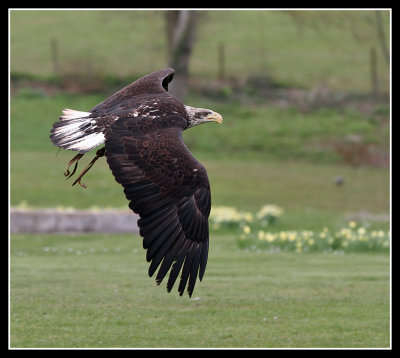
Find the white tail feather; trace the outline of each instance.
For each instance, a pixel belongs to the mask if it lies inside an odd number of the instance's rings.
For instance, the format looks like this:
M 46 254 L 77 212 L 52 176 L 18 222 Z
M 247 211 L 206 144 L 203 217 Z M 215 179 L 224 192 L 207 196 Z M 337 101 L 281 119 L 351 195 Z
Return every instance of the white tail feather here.
M 65 109 L 61 112 L 63 112 L 63 116 L 60 116 L 60 120 L 68 120 L 82 118 L 88 117 L 92 114 L 89 112 L 78 111 L 70 109 Z
M 63 116 L 60 116 L 60 121 L 54 123 L 51 136 L 50 135 L 53 144 L 64 149 L 78 151 L 84 153 L 104 143 L 105 139 L 104 135 L 102 132 L 101 128 L 98 128 L 95 118 L 89 117 L 92 113 L 88 112 L 77 111 L 70 109 L 63 109 Z

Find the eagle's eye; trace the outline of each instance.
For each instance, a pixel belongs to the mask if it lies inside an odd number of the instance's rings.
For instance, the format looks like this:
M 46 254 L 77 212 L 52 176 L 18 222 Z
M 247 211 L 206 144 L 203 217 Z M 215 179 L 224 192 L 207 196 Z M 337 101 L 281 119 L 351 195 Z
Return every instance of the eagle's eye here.
M 201 111 L 203 112 L 199 112 L 197 116 L 197 118 L 198 118 L 202 119 L 207 117 L 208 116 L 213 112 L 210 111 Z

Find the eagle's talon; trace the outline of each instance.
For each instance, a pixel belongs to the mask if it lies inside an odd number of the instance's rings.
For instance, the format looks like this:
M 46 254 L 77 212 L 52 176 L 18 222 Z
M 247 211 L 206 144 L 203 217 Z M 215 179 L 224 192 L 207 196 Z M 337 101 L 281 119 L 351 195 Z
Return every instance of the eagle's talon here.
M 86 189 L 88 187 L 83 183 L 81 182 L 81 178 L 83 177 L 78 177 L 80 178 L 76 179 L 72 185 L 73 186 L 77 183 L 82 187 Z
M 79 160 L 84 154 L 79 153 L 71 159 L 68 164 L 67 167 L 66 171 L 64 172 L 64 176 L 66 176 L 68 180 L 75 172 L 77 168 L 78 162 Z M 70 166 L 74 163 L 75 163 L 74 169 L 73 170 L 71 174 L 69 170 Z
M 103 156 L 104 156 L 105 150 L 105 148 L 103 147 L 96 152 L 96 155 L 92 160 L 84 169 L 79 175 L 77 179 L 73 182 L 73 186 L 77 183 L 79 183 L 81 187 L 85 188 L 86 190 L 87 186 L 83 183 L 81 183 L 81 180 L 83 176 L 87 173 L 98 159 L 99 158 Z M 75 172 L 76 171 L 77 163 L 76 163 L 75 167 L 72 173 L 67 179 L 72 176 Z
M 71 174 L 69 171 L 69 165 L 66 171 L 64 173 L 65 176 L 67 176 L 66 180 L 67 179 L 68 179 L 73 176 L 76 171 L 78 164 L 78 159 L 75 163 L 75 164 L 74 168 Z

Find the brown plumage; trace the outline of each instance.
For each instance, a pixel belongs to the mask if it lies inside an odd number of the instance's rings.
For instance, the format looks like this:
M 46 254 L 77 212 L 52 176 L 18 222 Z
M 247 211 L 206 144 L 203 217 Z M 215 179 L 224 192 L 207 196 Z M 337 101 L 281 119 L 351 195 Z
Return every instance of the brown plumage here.
M 208 219 L 211 206 L 210 186 L 206 170 L 188 151 L 182 139 L 183 130 L 202 123 L 213 121 L 221 123 L 223 118 L 218 114 L 207 109 L 188 107 L 168 93 L 168 83 L 173 79 L 174 69 L 167 68 L 153 73 L 138 80 L 114 94 L 88 112 L 65 110 L 59 121 L 53 125 L 51 137 L 52 142 L 61 148 L 79 151 L 78 155 L 69 163 L 68 167 L 75 162 L 75 168 L 83 153 L 105 142 L 105 147 L 99 150 L 90 167 L 98 157 L 105 155 L 109 166 L 117 182 L 123 186 L 125 195 L 129 202 L 129 207 L 140 216 L 138 223 L 143 241 L 143 246 L 147 251 L 146 260 L 150 262 L 149 275 L 153 276 L 157 269 L 156 281 L 158 285 L 170 271 L 166 289 L 171 290 L 181 271 L 181 276 L 178 289 L 181 296 L 187 285 L 187 291 L 191 297 L 197 277 L 202 280 L 207 262 L 209 243 Z M 86 170 L 74 181 L 84 186 L 80 181 Z M 66 175 L 73 175 L 67 170 Z

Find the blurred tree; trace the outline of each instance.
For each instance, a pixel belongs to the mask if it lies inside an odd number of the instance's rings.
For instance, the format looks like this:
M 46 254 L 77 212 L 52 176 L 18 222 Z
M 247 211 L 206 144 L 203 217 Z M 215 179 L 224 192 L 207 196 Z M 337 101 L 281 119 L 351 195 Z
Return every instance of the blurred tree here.
M 166 12 L 166 28 L 168 51 L 168 65 L 176 70 L 173 83 L 171 83 L 170 92 L 178 98 L 183 100 L 187 90 L 189 64 L 190 58 L 195 40 L 196 28 L 197 30 L 198 11 L 188 10 L 171 10 Z
M 340 10 L 319 10 L 317 11 L 291 10 L 284 12 L 290 16 L 296 25 L 301 35 L 306 27 L 313 29 L 321 36 L 325 36 L 328 41 L 324 29 L 329 26 L 336 27 L 347 28 L 349 32 L 354 38 L 356 42 L 362 42 L 370 45 L 369 57 L 370 57 L 371 86 L 372 94 L 375 98 L 379 96 L 379 80 L 377 71 L 378 67 L 377 63 L 378 59 L 375 47 L 379 45 L 384 59 L 387 65 L 390 65 L 390 51 L 388 45 L 390 38 L 385 30 L 390 28 L 390 10 L 350 10 L 346 11 Z
M 390 57 L 389 50 L 387 44 L 389 41 L 388 33 L 385 32 L 385 28 L 389 28 L 390 24 L 390 10 L 377 10 L 373 11 L 369 10 L 319 10 L 315 11 L 311 10 L 291 10 L 282 12 L 289 15 L 296 25 L 301 35 L 307 27 L 313 29 L 321 36 L 325 36 L 325 28 L 329 26 L 336 27 L 347 28 L 349 32 L 357 42 L 369 43 L 373 46 L 378 42 L 385 60 L 389 65 Z
M 382 51 L 383 54 L 387 64 L 390 65 L 390 54 L 387 46 L 386 39 L 383 22 L 382 17 L 382 12 L 380 11 L 375 11 L 376 22 L 376 26 L 378 34 L 379 41 Z

